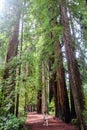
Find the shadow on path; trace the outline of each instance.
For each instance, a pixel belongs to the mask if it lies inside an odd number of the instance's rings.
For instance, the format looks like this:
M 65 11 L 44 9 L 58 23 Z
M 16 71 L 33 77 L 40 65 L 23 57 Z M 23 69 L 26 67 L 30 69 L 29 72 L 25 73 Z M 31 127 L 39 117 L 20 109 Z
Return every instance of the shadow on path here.
M 49 124 L 48 126 L 44 126 L 43 123 L 43 115 L 42 114 L 38 114 L 34 112 L 32 112 L 28 114 L 27 118 L 26 123 L 28 130 L 75 130 L 77 129 L 73 126 L 69 124 L 67 124 L 58 119 L 55 118 L 55 120 L 52 116 L 48 116 L 48 120 Z

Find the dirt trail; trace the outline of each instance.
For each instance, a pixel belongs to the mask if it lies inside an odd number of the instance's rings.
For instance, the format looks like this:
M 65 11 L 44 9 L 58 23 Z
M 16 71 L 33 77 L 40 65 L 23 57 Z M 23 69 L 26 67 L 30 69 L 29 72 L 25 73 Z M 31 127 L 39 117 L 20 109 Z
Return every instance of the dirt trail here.
M 73 126 L 69 124 L 67 124 L 58 119 L 54 119 L 52 116 L 48 116 L 49 125 L 48 126 L 44 126 L 43 123 L 43 115 L 42 114 L 38 114 L 34 112 L 33 112 L 29 114 L 27 118 L 26 122 L 28 129 L 29 130 L 75 130 L 77 129 Z

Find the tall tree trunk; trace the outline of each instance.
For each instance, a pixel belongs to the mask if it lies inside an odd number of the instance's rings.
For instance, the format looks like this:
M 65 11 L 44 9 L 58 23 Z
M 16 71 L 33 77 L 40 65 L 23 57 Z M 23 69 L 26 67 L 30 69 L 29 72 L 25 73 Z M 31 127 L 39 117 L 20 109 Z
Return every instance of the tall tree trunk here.
M 26 73 L 24 81 L 25 94 L 25 104 L 24 109 L 25 107 L 25 111 L 26 113 L 28 109 L 27 108 L 28 106 L 27 105 L 28 97 L 27 99 L 28 95 L 27 88 L 27 82 L 26 84 L 27 78 L 28 77 L 30 72 L 29 67 L 29 66 L 26 62 L 25 67 L 25 75 Z M 29 48 L 27 48 L 27 51 L 29 51 Z
M 58 101 L 57 88 L 57 77 L 56 72 L 53 72 L 52 67 L 54 63 L 54 59 L 53 55 L 50 59 L 49 66 L 49 71 L 51 71 L 51 74 L 49 80 L 50 78 L 49 83 L 49 101 L 50 103 L 52 99 L 54 96 L 54 100 L 55 110 L 54 108 L 55 112 L 55 117 L 58 117 L 59 110 L 58 112 L 59 108 L 58 109 L 59 104 L 58 106 Z M 52 33 L 51 34 L 52 36 Z M 51 36 L 51 38 L 52 38 L 52 37 Z
M 54 74 L 50 75 L 49 80 L 49 102 L 51 102 L 53 98 L 54 94 L 54 90 L 53 89 L 54 85 L 53 76 L 52 78 L 53 75 Z M 51 72 L 52 73 L 52 68 L 53 62 L 54 61 L 53 58 L 50 58 L 49 61 L 49 72 Z
M 53 69 L 52 71 L 52 67 L 54 64 L 54 59 L 55 61 L 54 56 L 54 51 L 53 49 L 53 54 L 51 56 L 49 60 L 49 70 L 51 73 L 49 80 L 49 99 L 50 103 L 51 101 L 54 96 L 54 105 L 55 109 L 54 107 L 55 113 L 55 117 L 58 117 L 59 109 L 58 99 L 57 90 L 58 90 L 57 85 L 57 74 L 55 70 L 55 73 Z M 53 34 L 51 31 L 50 33 L 50 37 L 52 40 L 53 36 Z M 54 43 L 52 43 L 52 46 L 54 46 Z
M 61 21 L 63 28 L 63 38 L 65 46 L 67 59 L 68 65 L 70 71 L 69 73 L 71 76 L 72 83 L 73 85 L 71 87 L 74 100 L 75 108 L 76 113 L 79 125 L 79 129 L 81 130 L 85 130 L 84 127 L 83 121 L 81 113 L 81 110 L 84 105 L 84 101 L 82 89 L 80 75 L 78 67 L 77 61 L 72 48 L 72 40 L 71 38 L 69 24 L 67 15 L 66 0 L 59 0 L 59 5 L 61 17 Z
M 42 113 L 46 112 L 47 110 L 47 99 L 46 86 L 46 72 L 44 62 L 42 60 Z
M 18 117 L 19 109 L 19 101 L 20 93 L 19 95 L 20 91 L 20 87 L 19 89 L 20 85 L 19 86 L 20 81 L 21 69 L 21 64 L 18 69 L 19 69 L 18 72 L 19 70 L 18 74 L 19 78 L 18 85 L 18 89 L 17 87 L 18 91 L 17 94 L 16 107 L 16 117 Z M 20 49 L 19 56 L 21 61 L 22 46 L 23 42 L 23 23 L 24 11 L 21 16 L 21 22 L 22 20 L 21 27 L 21 37 L 19 47 L 20 45 Z
M 54 97 L 55 109 L 55 117 L 58 117 L 59 113 L 59 98 L 57 94 L 58 94 L 57 91 L 58 93 L 57 82 L 57 76 L 56 72 L 52 74 L 53 85 Z
M 71 89 L 73 84 L 72 85 L 71 75 L 69 75 L 69 81 L 70 93 L 70 98 L 71 110 L 71 119 L 76 118 L 76 115 L 74 102 L 72 91 Z
M 71 121 L 70 114 L 69 102 L 68 97 L 66 85 L 65 78 L 65 74 L 63 64 L 63 60 L 62 55 L 60 42 L 56 42 L 54 43 L 55 45 L 55 51 L 56 57 L 58 60 L 58 66 L 57 73 L 58 79 L 57 77 L 58 87 L 58 93 L 57 94 L 59 98 L 59 104 L 58 102 L 59 106 L 59 118 L 64 121 L 68 123 Z
M 71 107 L 71 119 L 77 118 L 76 117 L 76 115 L 74 102 L 72 93 L 71 86 L 70 87 L 70 95 Z
M 8 96 L 9 94 L 9 98 L 11 99 L 11 106 L 9 112 L 14 114 L 15 106 L 15 91 L 14 93 L 15 89 L 15 77 L 16 71 L 15 66 L 9 65 L 5 68 L 3 79 L 7 81 L 6 85 L 4 86 L 4 92 L 6 91 L 7 93 L 5 95 L 5 100 Z M 17 15 L 17 19 L 12 28 L 13 28 L 12 33 L 11 39 L 10 39 L 7 52 L 6 59 L 6 63 L 10 63 L 12 60 L 17 54 L 18 40 L 19 32 L 19 28 L 20 14 L 20 10 Z M 7 87 L 8 85 L 7 91 L 6 89 L 5 91 L 6 88 L 5 87 Z M 9 80 L 10 78 L 11 80 L 10 81 Z M 9 83 L 8 84 L 8 80 L 9 82 Z
M 55 61 L 57 61 L 57 66 L 58 64 L 57 71 L 57 79 L 56 77 L 57 83 L 57 98 L 58 102 L 57 100 L 58 104 L 58 113 L 57 117 L 58 117 L 62 120 L 68 123 L 71 121 L 70 110 L 68 97 L 65 78 L 65 73 L 63 65 L 63 59 L 61 47 L 58 37 L 59 36 L 57 36 L 55 31 L 53 31 L 52 35 L 54 39 L 56 39 L 54 42 L 54 47 L 55 57 Z M 55 18 L 53 21 L 53 27 L 57 26 L 57 22 Z

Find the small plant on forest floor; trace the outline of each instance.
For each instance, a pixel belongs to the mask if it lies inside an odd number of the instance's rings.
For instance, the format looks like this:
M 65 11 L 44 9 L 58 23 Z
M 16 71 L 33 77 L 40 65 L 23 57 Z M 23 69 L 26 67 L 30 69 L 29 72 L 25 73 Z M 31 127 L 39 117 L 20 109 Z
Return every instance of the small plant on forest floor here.
M 84 110 L 83 113 L 82 113 L 85 125 L 87 126 L 87 110 Z
M 48 107 L 48 110 L 50 115 L 54 115 L 54 110 L 55 112 L 54 107 L 54 100 L 52 100 Z
M 71 124 L 72 122 L 72 124 L 77 126 L 78 122 L 77 123 L 77 119 L 72 119 Z

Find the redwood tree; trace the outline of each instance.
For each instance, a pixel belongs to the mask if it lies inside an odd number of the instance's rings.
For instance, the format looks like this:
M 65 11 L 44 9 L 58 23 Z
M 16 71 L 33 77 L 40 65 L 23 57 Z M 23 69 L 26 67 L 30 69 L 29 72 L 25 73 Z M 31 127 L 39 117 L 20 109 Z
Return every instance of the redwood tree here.
M 6 58 L 6 64 L 9 63 L 5 69 L 3 79 L 8 82 L 5 84 L 4 83 L 3 90 L 5 98 L 6 99 L 8 99 L 7 104 L 10 99 L 11 101 L 11 106 L 9 112 L 14 114 L 15 106 L 15 91 L 14 93 L 15 89 L 15 79 L 16 69 L 15 67 L 17 66 L 13 66 L 11 63 L 11 62 L 13 59 L 17 54 L 18 41 L 19 31 L 20 14 L 21 10 L 20 9 L 20 5 L 21 7 L 19 0 L 17 4 L 16 2 L 15 5 L 12 5 L 13 12 L 12 16 L 13 14 L 13 20 L 11 30 L 11 34 L 8 46 Z M 9 80 L 10 78 L 10 82 Z
M 71 121 L 70 116 L 70 112 L 69 103 L 67 91 L 65 78 L 65 74 L 63 64 L 63 60 L 62 55 L 60 42 L 58 41 L 59 42 L 55 42 L 55 52 L 57 57 L 56 57 L 58 60 L 57 77 L 58 87 L 57 91 L 57 95 L 59 100 L 58 99 L 59 104 L 58 102 L 59 106 L 59 118 L 68 123 Z
M 82 100 L 84 100 L 83 96 L 84 98 L 82 90 L 82 85 L 81 81 L 80 74 L 78 67 L 77 61 L 75 55 L 73 51 L 72 44 L 72 40 L 70 32 L 69 23 L 67 13 L 67 6 L 66 2 L 67 4 L 66 0 L 59 0 L 59 4 L 61 19 L 61 23 L 63 27 L 63 39 L 65 46 L 66 53 L 68 66 L 69 70 L 69 75 L 70 73 L 72 83 L 73 85 L 71 87 L 74 101 L 75 107 L 75 109 L 79 125 L 80 130 L 84 130 L 84 126 L 82 117 L 81 113 L 82 109 L 84 106 L 84 101 Z

